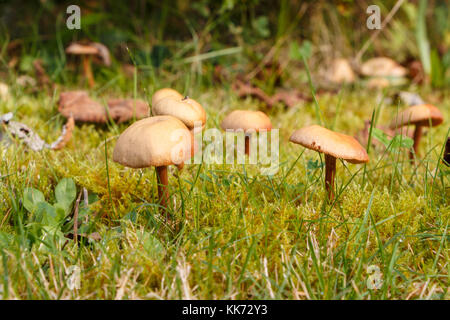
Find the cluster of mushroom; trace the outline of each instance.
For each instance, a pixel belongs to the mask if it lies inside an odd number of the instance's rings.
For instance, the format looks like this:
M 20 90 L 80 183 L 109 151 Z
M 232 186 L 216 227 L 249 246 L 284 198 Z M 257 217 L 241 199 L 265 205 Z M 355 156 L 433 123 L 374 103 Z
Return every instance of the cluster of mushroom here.
M 131 168 L 138 168 L 155 167 L 158 185 L 158 194 L 162 208 L 166 214 L 166 220 L 170 217 L 167 209 L 169 196 L 167 166 L 176 164 L 180 170 L 183 166 L 183 163 L 194 155 L 197 149 L 193 134 L 194 124 L 201 123 L 203 128 L 206 121 L 206 113 L 202 106 L 194 100 L 183 96 L 175 90 L 166 88 L 158 91 L 152 97 L 153 112 L 154 116 L 137 121 L 125 130 L 118 139 L 113 154 L 114 161 Z
M 152 109 L 154 116 L 135 122 L 121 134 L 114 149 L 113 160 L 131 168 L 142 168 L 155 166 L 157 175 L 160 204 L 167 213 L 168 197 L 169 199 L 167 166 L 175 164 L 181 169 L 185 160 L 193 156 L 197 149 L 194 134 L 197 130 L 204 130 L 206 119 L 206 112 L 198 102 L 172 89 L 167 88 L 156 91 L 152 98 Z M 341 159 L 354 164 L 360 164 L 369 162 L 369 157 L 364 147 L 353 137 L 333 131 L 318 125 L 311 125 L 295 131 L 291 134 L 290 141 L 324 154 L 325 158 L 325 185 L 328 201 L 333 201 L 335 197 L 334 183 L 336 171 L 336 159 Z M 264 130 L 272 130 L 272 125 L 268 116 L 261 111 L 235 110 L 225 117 L 221 124 L 222 129 L 235 132 L 240 131 L 245 133 L 245 154 L 250 155 L 250 136 Z M 391 124 L 391 128 L 395 128 L 410 124 L 415 124 L 414 141 L 414 146 L 411 152 L 411 159 L 417 152 L 423 126 L 435 126 L 443 122 L 442 113 L 434 106 L 427 104 L 423 104 L 410 107 L 401 113 Z

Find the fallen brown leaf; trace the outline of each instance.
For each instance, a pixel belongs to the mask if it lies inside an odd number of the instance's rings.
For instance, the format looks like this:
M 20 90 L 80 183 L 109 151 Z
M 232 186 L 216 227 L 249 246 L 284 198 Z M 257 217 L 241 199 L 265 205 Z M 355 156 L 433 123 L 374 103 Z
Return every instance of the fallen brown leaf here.
M 73 117 L 70 117 L 67 122 L 63 127 L 61 135 L 51 146 L 51 149 L 55 150 L 59 150 L 63 148 L 69 142 L 72 137 L 73 131 L 75 126 L 75 122 Z
M 33 61 L 33 65 L 38 83 L 41 88 L 45 88 L 49 86 L 51 84 L 50 79 L 47 74 L 43 66 L 43 62 L 41 59 L 37 59 Z
M 75 121 L 101 123 L 106 123 L 109 118 L 120 123 L 130 120 L 134 118 L 141 119 L 148 116 L 149 112 L 149 107 L 147 103 L 141 100 L 125 99 L 110 99 L 108 102 L 108 109 L 99 103 L 90 98 L 86 91 L 70 91 L 66 92 L 62 92 L 60 96 L 58 111 L 67 118 L 73 116 Z
M 125 99 L 110 99 L 108 102 L 109 110 L 109 114 L 111 118 L 120 123 L 130 120 L 134 118 L 141 119 L 149 116 L 149 107 L 147 103 L 141 100 Z

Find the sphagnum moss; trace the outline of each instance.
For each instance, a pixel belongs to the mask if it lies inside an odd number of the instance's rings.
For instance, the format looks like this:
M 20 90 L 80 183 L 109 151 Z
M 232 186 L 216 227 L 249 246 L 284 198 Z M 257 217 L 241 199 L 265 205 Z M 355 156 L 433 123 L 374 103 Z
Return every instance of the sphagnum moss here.
M 363 186 L 363 170 L 357 166 L 345 165 L 336 174 L 337 188 L 345 188 L 332 208 L 323 203 L 324 197 L 321 160 L 315 152 L 305 151 L 293 167 L 299 151 L 287 141 L 292 130 L 315 123 L 314 106 L 307 104 L 291 110 L 274 110 L 269 114 L 274 128 L 280 128 L 280 171 L 269 180 L 249 165 L 246 174 L 241 166 L 203 165 L 187 165 L 178 179 L 171 179 L 170 187 L 177 210 L 175 214 L 186 221 L 178 235 L 166 228 L 153 203 L 157 200 L 154 173 L 148 170 L 129 170 L 112 162 L 112 153 L 117 137 L 127 125 L 96 126 L 82 123 L 75 128 L 73 139 L 62 151 L 36 153 L 19 144 L 2 150 L 0 196 L 0 274 L 6 275 L 0 283 L 0 290 L 4 298 L 86 299 L 121 298 L 175 299 L 180 298 L 262 299 L 266 298 L 289 299 L 331 298 L 336 299 L 380 299 L 449 298 L 449 269 L 448 224 L 450 216 L 448 168 L 434 169 L 449 126 L 436 127 L 425 136 L 421 149 L 422 160 L 416 168 L 408 163 L 407 150 L 401 150 L 401 155 L 370 150 L 371 161 L 367 166 Z M 99 200 L 91 205 L 97 231 L 102 240 L 78 246 L 71 240 L 64 246 L 41 250 L 29 245 L 17 217 L 26 214 L 20 203 L 23 191 L 28 185 L 40 190 L 51 200 L 55 186 L 62 177 L 72 177 L 79 188 L 85 187 L 91 195 L 97 194 Z M 378 102 L 369 93 L 345 92 L 345 103 L 336 117 L 337 95 L 318 98 L 326 123 L 335 123 L 334 130 L 354 135 L 363 125 L 363 120 L 368 119 Z M 17 97 L 15 102 L 0 103 L 2 112 L 10 111 L 12 105 L 20 105 L 16 116 L 50 140 L 58 135 L 57 128 L 63 123 L 49 99 L 43 95 L 35 97 Z M 231 92 L 211 91 L 197 96 L 209 114 L 206 128 L 217 127 L 223 115 L 235 109 L 256 109 L 252 100 L 238 100 Z M 68 268 L 74 264 L 81 269 L 80 289 L 67 289 Z M 396 108 L 383 104 L 377 123 L 388 124 Z M 373 288 L 369 280 L 380 275 L 381 287 Z M 441 107 L 445 120 L 449 119 L 449 108 Z M 448 107 L 450 98 L 447 94 L 441 104 Z M 317 166 L 307 164 L 317 160 Z

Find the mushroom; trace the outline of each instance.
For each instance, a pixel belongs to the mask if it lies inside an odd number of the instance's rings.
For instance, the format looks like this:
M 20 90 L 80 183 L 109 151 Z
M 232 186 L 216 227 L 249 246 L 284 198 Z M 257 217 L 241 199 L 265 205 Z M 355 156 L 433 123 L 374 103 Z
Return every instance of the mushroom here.
M 158 195 L 167 219 L 169 218 L 167 207 L 169 198 L 167 166 L 174 164 L 179 164 L 190 158 L 195 152 L 195 141 L 186 126 L 179 120 L 171 116 L 156 116 L 143 119 L 134 123 L 123 132 L 118 139 L 113 154 L 113 160 L 125 166 L 132 168 L 143 168 L 154 166 L 156 170 L 158 185 Z
M 414 142 L 413 146 L 413 150 L 410 151 L 410 159 L 413 160 L 414 159 L 414 155 L 418 153 L 418 148 L 419 144 L 422 134 L 422 127 L 433 127 L 439 125 L 443 122 L 443 116 L 439 109 L 433 105 L 427 104 L 422 104 L 409 107 L 402 112 L 391 122 L 390 127 L 391 129 L 395 129 L 403 126 L 412 124 L 416 126 L 415 127 L 413 138 Z
M 152 106 L 155 106 L 160 100 L 168 97 L 172 97 L 175 99 L 182 99 L 183 97 L 183 95 L 177 91 L 173 89 L 169 88 L 162 88 L 164 89 L 160 89 L 155 92 L 152 97 Z
M 336 158 L 342 159 L 354 164 L 365 163 L 370 160 L 366 151 L 353 137 L 332 131 L 318 125 L 313 125 L 294 131 L 289 140 L 294 143 L 299 144 L 305 147 L 325 154 L 325 186 L 328 196 L 328 200 L 331 202 L 334 198 L 334 181 L 336 169 Z
M 82 57 L 83 67 L 83 74 L 87 78 L 90 88 L 94 87 L 95 83 L 91 68 L 91 57 L 96 57 L 100 59 L 106 66 L 110 66 L 111 62 L 108 49 L 103 44 L 97 43 L 90 43 L 84 44 L 75 42 L 69 45 L 66 49 L 67 54 L 79 55 Z
M 201 123 L 201 128 L 204 128 L 206 121 L 206 113 L 202 106 L 196 101 L 188 97 L 180 97 L 178 92 L 175 93 L 166 91 L 165 93 L 157 92 L 152 98 L 152 111 L 154 115 L 170 115 L 177 118 L 183 122 L 190 130 L 194 130 L 194 127 L 197 123 Z
M 245 154 L 249 155 L 250 143 L 250 137 L 253 132 L 258 132 L 262 130 L 270 131 L 272 129 L 272 125 L 270 120 L 268 116 L 264 113 L 260 111 L 242 110 L 235 110 L 225 117 L 221 124 L 222 130 L 243 130 L 245 134 Z

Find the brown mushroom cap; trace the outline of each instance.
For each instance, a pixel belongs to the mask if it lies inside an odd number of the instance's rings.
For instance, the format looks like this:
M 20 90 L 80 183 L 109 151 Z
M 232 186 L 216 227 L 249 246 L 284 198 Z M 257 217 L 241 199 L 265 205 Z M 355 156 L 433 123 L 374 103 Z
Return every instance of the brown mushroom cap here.
M 406 76 L 407 70 L 392 59 L 385 57 L 377 57 L 368 60 L 361 65 L 361 73 L 366 76 L 387 77 L 401 77 Z
M 311 125 L 295 131 L 290 137 L 290 141 L 294 143 L 299 144 L 307 148 L 333 156 L 333 157 L 342 159 L 355 164 L 368 162 L 369 158 L 365 149 L 353 137 L 332 131 L 318 125 Z
M 109 52 L 108 48 L 104 45 L 100 43 L 95 42 L 87 43 L 82 43 L 74 42 L 67 47 L 65 51 L 67 54 L 80 55 L 92 55 L 97 57 L 107 66 L 111 66 L 111 61 Z
M 183 95 L 177 91 L 173 89 L 169 88 L 165 88 L 158 90 L 153 94 L 152 99 L 152 106 L 154 106 L 161 100 L 168 97 L 171 97 L 175 99 L 179 100 L 183 99 Z
M 190 158 L 195 152 L 195 142 L 190 132 L 184 124 L 179 120 L 171 116 L 154 116 L 135 122 L 129 127 L 119 136 L 113 154 L 113 160 L 125 166 L 133 168 L 143 168 L 153 166 L 165 166 L 174 164 L 178 164 Z
M 201 122 L 202 126 L 206 123 L 206 113 L 202 106 L 198 102 L 194 100 L 189 98 L 185 98 L 179 99 L 171 95 L 164 98 L 160 99 L 153 105 L 152 110 L 153 114 L 158 115 L 170 115 L 182 121 L 189 129 L 193 129 L 196 122 Z
M 402 112 L 391 122 L 390 127 L 392 129 L 406 125 L 414 124 L 416 125 L 430 127 L 430 123 L 433 127 L 439 125 L 443 122 L 443 116 L 440 110 L 436 107 L 432 105 L 428 104 L 422 104 L 409 107 Z
M 242 110 L 235 110 L 225 117 L 221 124 L 222 129 L 227 130 L 227 129 L 236 130 L 241 129 L 245 131 L 250 130 L 254 130 L 257 132 L 265 129 L 269 131 L 273 128 L 270 120 L 268 116 L 264 113 L 260 111 Z

